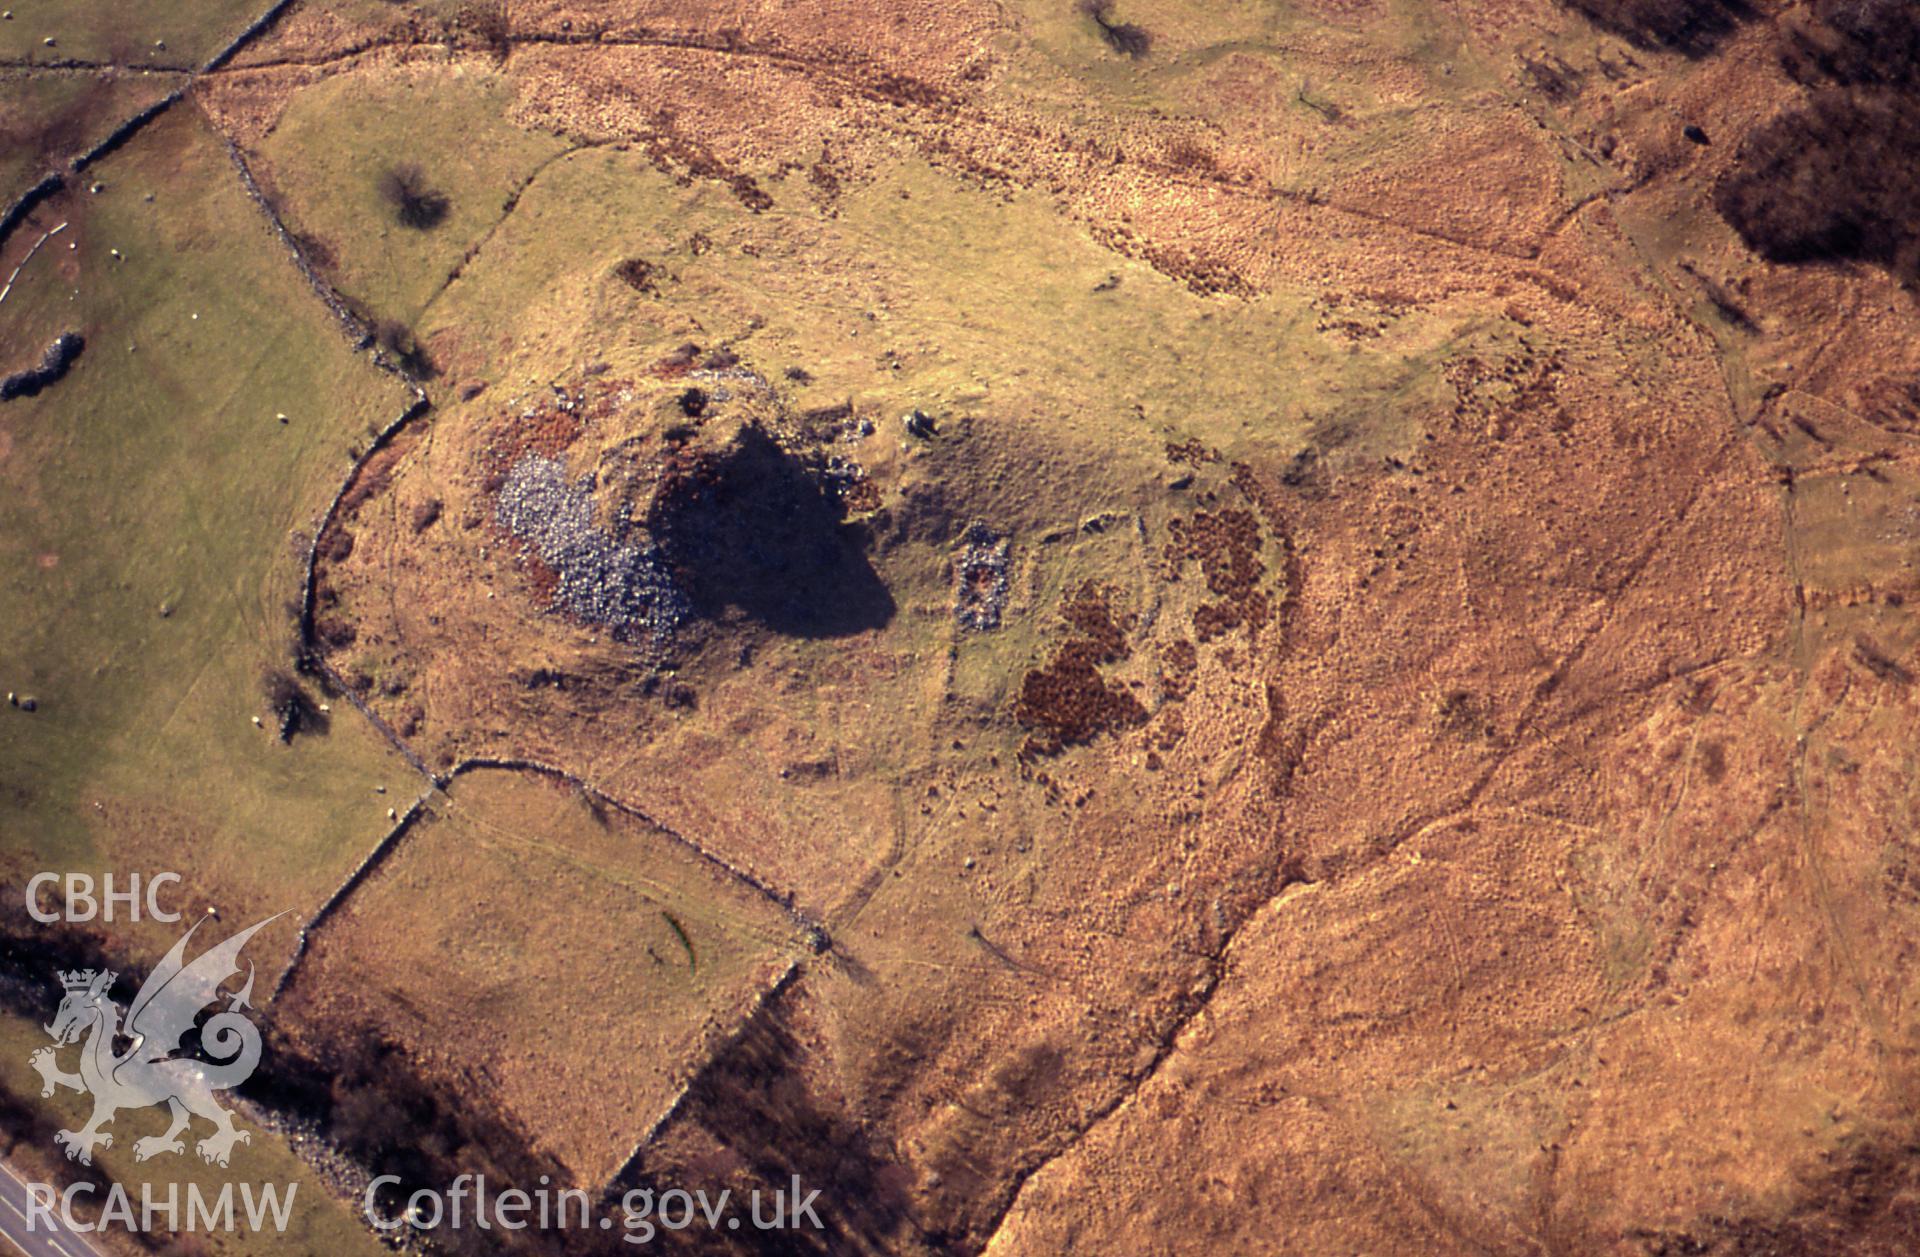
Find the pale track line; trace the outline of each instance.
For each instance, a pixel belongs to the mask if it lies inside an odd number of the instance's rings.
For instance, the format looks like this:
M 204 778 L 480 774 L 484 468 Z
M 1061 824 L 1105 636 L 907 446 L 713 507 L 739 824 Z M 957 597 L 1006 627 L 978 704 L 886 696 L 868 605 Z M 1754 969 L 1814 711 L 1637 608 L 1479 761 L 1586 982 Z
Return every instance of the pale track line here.
M 21 272 L 41 248 L 53 237 L 63 231 L 70 225 L 64 221 L 42 235 L 29 249 L 22 259 L 13 269 L 4 286 L 0 288 L 0 303 L 4 303 L 5 299 L 10 293 Z

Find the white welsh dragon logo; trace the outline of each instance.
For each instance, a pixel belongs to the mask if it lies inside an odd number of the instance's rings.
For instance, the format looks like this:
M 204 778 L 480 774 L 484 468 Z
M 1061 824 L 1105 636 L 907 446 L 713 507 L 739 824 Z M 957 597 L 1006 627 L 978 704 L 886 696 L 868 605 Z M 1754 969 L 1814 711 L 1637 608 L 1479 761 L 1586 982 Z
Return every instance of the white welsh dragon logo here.
M 189 1113 L 213 1122 L 218 1129 L 198 1142 L 198 1153 L 208 1162 L 226 1167 L 234 1144 L 250 1142 L 250 1133 L 235 1127 L 232 1113 L 215 1102 L 214 1092 L 237 1087 L 251 1075 L 261 1055 L 260 1031 L 239 1011 L 248 1007 L 255 975 L 249 961 L 245 986 L 226 995 L 227 1007 L 208 1018 L 198 1031 L 199 1044 L 211 1062 L 175 1054 L 202 1010 L 221 998 L 220 986 L 239 972 L 238 955 L 250 937 L 277 917 L 256 924 L 185 962 L 186 945 L 202 922 L 189 929 L 151 973 L 128 1008 L 122 1031 L 119 1007 L 109 998 L 115 972 L 87 970 L 58 974 L 66 993 L 52 1025 L 45 1027 L 57 1046 L 37 1048 L 28 1061 L 44 1080 L 43 1098 L 62 1085 L 94 1096 L 93 1114 L 81 1131 L 60 1130 L 55 1137 L 70 1158 L 90 1165 L 94 1147 L 110 1147 L 113 1136 L 101 1128 L 121 1110 L 166 1103 L 172 1120 L 164 1135 L 141 1137 L 133 1145 L 136 1160 L 186 1149 L 180 1135 L 189 1128 Z M 59 1069 L 55 1050 L 79 1041 L 89 1030 L 76 1074 Z M 116 1056 L 116 1038 L 124 1034 L 132 1043 Z

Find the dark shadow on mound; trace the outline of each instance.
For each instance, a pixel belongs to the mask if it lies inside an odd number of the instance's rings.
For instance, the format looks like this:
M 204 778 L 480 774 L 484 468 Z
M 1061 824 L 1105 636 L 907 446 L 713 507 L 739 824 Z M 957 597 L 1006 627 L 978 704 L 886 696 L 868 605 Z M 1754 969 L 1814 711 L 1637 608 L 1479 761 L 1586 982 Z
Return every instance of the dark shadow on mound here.
M 787 1020 L 789 1009 L 778 997 L 757 1011 L 741 1032 L 689 1086 L 679 1119 L 696 1126 L 739 1159 L 736 1173 L 700 1183 L 698 1173 L 679 1181 L 692 1167 L 679 1167 L 664 1186 L 705 1187 L 711 1196 L 728 1187 L 742 1201 L 754 1190 L 790 1184 L 796 1175 L 805 1190 L 818 1190 L 818 1231 L 810 1225 L 763 1233 L 745 1228 L 701 1237 L 692 1229 L 674 1237 L 694 1241 L 672 1251 L 777 1257 L 817 1254 L 856 1257 L 913 1251 L 963 1252 L 949 1237 L 921 1232 L 911 1216 L 911 1174 L 895 1153 L 868 1135 L 841 1102 L 814 1093 L 802 1067 L 806 1051 Z
M 1743 24 L 1759 16 L 1748 0 L 1560 0 L 1565 5 L 1582 14 L 1599 27 L 1615 33 L 1641 49 L 1668 49 L 1694 59 L 1708 55 Z
M 1880 266 L 1910 288 L 1920 282 L 1920 8 L 1906 0 L 1818 0 L 1796 11 L 1783 30 L 1782 65 L 1811 92 L 1755 129 L 1743 140 L 1736 163 L 1714 190 L 1714 206 L 1755 252 L 1782 264 L 1858 261 Z
M 1880 266 L 1906 285 L 1920 280 L 1920 98 L 1894 91 L 1830 88 L 1814 93 L 1804 106 L 1784 112 L 1757 129 L 1742 146 L 1738 161 L 1714 191 L 1714 207 L 1756 253 L 1781 264 L 1852 260 Z
M 719 618 L 729 607 L 783 636 L 829 639 L 887 625 L 897 605 L 863 553 L 864 530 L 843 523 L 838 502 L 762 429 L 747 427 L 727 450 L 662 494 L 649 521 L 650 531 L 663 547 L 678 582 L 704 617 Z

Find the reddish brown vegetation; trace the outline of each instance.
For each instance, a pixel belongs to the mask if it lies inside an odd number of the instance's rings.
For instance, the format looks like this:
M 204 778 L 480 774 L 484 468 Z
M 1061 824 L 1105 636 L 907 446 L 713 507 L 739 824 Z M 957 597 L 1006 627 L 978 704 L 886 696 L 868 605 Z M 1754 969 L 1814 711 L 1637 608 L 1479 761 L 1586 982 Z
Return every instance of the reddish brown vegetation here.
M 692 369 L 700 353 L 700 346 L 688 341 L 662 357 L 654 363 L 650 372 L 657 377 L 665 379 L 678 377 L 685 374 Z
M 1165 445 L 1166 456 L 1169 462 L 1197 467 L 1219 461 L 1219 454 L 1196 438 L 1191 438 L 1184 442 L 1177 444 L 1170 442 Z
M 1198 660 L 1197 649 L 1193 641 L 1178 637 L 1162 650 L 1162 668 L 1159 680 L 1162 692 L 1170 702 L 1183 699 L 1192 692 Z
M 661 272 L 653 264 L 644 259 L 636 257 L 625 259 L 615 269 L 615 274 L 619 279 L 637 292 L 651 295 L 657 293 L 656 279 Z
M 1056 753 L 1065 747 L 1090 743 L 1100 734 L 1138 726 L 1148 718 L 1142 703 L 1122 687 L 1109 684 L 1100 673 L 1100 665 L 1121 661 L 1129 654 L 1124 630 L 1113 618 L 1107 590 L 1089 582 L 1062 609 L 1063 618 L 1078 632 L 1059 647 L 1046 666 L 1027 672 L 1014 711 L 1015 718 L 1034 733 L 1023 746 L 1023 756 Z
M 496 422 L 488 447 L 490 476 L 502 476 L 525 455 L 531 453 L 555 459 L 576 442 L 584 430 L 589 409 L 582 400 L 568 408 L 562 408 L 555 399 L 542 403 L 531 416 L 505 416 Z
M 654 131 L 644 139 L 648 155 L 656 167 L 685 187 L 697 179 L 711 180 L 725 184 L 742 205 L 756 213 L 772 208 L 774 202 L 750 175 L 731 168 L 704 143 L 680 133 L 671 112 L 661 112 L 653 118 Z
M 1216 512 L 1197 512 L 1189 521 L 1173 520 L 1168 527 L 1172 536 L 1164 551 L 1171 579 L 1175 579 L 1187 561 L 1199 562 L 1209 590 L 1221 600 L 1198 608 L 1192 618 L 1197 639 L 1203 644 L 1243 625 L 1255 633 L 1273 616 L 1269 597 L 1256 586 L 1266 570 L 1257 555 L 1262 541 L 1258 520 L 1250 511 L 1229 508 Z

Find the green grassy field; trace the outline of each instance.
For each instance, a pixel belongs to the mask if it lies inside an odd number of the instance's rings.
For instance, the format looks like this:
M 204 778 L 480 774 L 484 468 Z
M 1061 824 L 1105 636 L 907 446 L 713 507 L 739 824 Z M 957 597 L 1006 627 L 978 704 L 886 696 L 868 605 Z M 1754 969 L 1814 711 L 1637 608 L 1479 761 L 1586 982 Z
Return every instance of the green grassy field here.
M 127 66 L 196 65 L 215 54 L 270 5 L 271 0 L 196 0 L 192 3 L 129 5 L 122 0 L 8 0 L 12 19 L 0 22 L 0 59 L 48 62 L 75 59 L 112 62 Z
M 0 73 L 0 202 L 9 203 L 44 175 L 63 166 L 74 153 L 90 148 L 127 117 L 152 103 L 183 81 L 177 74 L 101 74 L 14 70 Z
M 328 734 L 284 745 L 252 719 L 267 714 L 259 676 L 289 658 L 300 569 L 299 544 L 347 468 L 349 447 L 406 406 L 406 391 L 362 363 L 306 288 L 195 113 L 174 110 L 99 170 L 108 190 L 46 211 L 73 224 L 30 266 L 9 301 L 2 349 L 9 364 L 33 360 L 57 332 L 80 329 L 88 347 L 65 382 L 0 411 L 0 657 L 4 688 L 36 698 L 40 710 L 0 709 L 0 779 L 10 803 L 0 818 L 0 858 L 9 876 L 44 868 L 176 869 L 188 879 L 184 895 L 236 912 L 310 911 L 387 827 L 379 783 L 410 793 L 404 764 L 345 707 Z M 163 947 L 165 927 L 144 941 Z
M 347 75 L 326 80 L 296 94 L 278 124 L 260 145 L 259 166 L 284 200 L 289 227 L 323 242 L 338 264 L 333 281 L 377 315 L 412 323 L 471 246 L 499 219 L 507 199 L 532 170 L 566 146 L 559 137 L 505 125 L 498 118 L 512 100 L 512 86 L 503 78 L 468 61 L 452 65 L 415 65 L 377 75 Z M 429 188 L 447 198 L 446 219 L 426 230 L 405 226 L 379 192 L 382 173 L 406 163 L 419 166 Z

